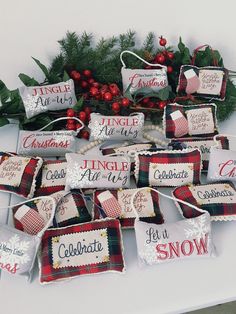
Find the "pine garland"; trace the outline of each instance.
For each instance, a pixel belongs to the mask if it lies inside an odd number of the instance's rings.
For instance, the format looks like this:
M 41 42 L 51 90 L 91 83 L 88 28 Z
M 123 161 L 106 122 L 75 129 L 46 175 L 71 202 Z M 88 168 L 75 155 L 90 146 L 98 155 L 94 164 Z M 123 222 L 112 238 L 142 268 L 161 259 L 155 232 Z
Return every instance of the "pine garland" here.
M 98 42 L 94 42 L 93 35 L 85 32 L 81 34 L 73 32 L 67 32 L 65 37 L 58 41 L 60 50 L 58 55 L 54 57 L 49 68 L 44 65 L 38 60 L 34 58 L 33 59 L 45 75 L 45 81 L 39 82 L 25 74 L 20 73 L 19 77 L 25 86 L 33 86 L 57 83 L 68 79 L 69 75 L 72 70 L 82 71 L 90 68 L 96 81 L 106 84 L 116 83 L 122 90 L 120 53 L 124 50 L 131 50 L 150 62 L 161 50 L 157 48 L 157 40 L 154 33 L 150 32 L 141 45 L 137 45 L 136 34 L 134 31 L 129 31 L 125 34 L 121 34 L 117 37 L 101 38 Z M 0 100 L 2 105 L 0 108 L 0 127 L 8 123 L 10 118 L 18 118 L 20 122 L 20 127 L 24 129 L 36 129 L 41 127 L 52 120 L 57 116 L 65 114 L 65 111 L 44 113 L 30 119 L 26 118 L 23 104 L 19 94 L 18 90 L 10 91 L 1 80 L 0 83 Z M 181 38 L 178 45 L 178 50 L 174 52 L 174 58 L 171 64 L 174 70 L 168 77 L 170 87 L 169 87 L 157 95 L 160 100 L 174 99 L 178 80 L 179 70 L 182 64 L 190 64 L 192 57 L 189 50 L 184 44 Z M 236 89 L 232 82 L 228 79 L 225 101 L 214 101 L 218 107 L 217 113 L 219 121 L 226 120 L 235 109 L 236 97 Z M 207 66 L 212 64 L 212 52 L 209 47 L 203 51 L 198 51 L 196 58 L 195 65 L 200 67 Z M 83 102 L 93 107 L 96 111 L 107 114 L 111 114 L 110 107 L 103 102 L 90 100 Z M 143 68 L 143 63 L 132 56 L 128 55 L 123 58 L 128 67 L 133 68 Z M 223 59 L 218 51 L 214 49 L 214 56 L 217 60 L 219 66 L 223 66 Z M 150 116 L 155 124 L 159 121 L 162 113 L 158 112 L 154 113 Z M 82 92 L 79 86 L 76 86 L 76 92 L 79 100 Z M 125 114 L 129 113 L 130 109 L 122 109 L 121 114 Z M 81 110 L 81 101 L 75 107 L 76 110 Z M 167 47 L 167 51 L 173 51 L 173 47 Z M 201 102 L 206 102 L 206 99 L 197 99 Z M 184 101 L 183 104 L 188 104 L 192 101 Z

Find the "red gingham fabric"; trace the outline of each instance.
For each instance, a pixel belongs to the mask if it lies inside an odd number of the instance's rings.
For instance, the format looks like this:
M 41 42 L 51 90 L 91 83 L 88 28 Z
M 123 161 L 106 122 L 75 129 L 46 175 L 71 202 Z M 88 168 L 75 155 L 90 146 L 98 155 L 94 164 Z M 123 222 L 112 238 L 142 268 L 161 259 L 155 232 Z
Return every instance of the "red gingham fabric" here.
M 121 212 L 121 208 L 119 204 L 115 198 L 114 196 L 109 199 L 101 203 L 105 212 L 108 217 L 116 218 L 120 216 Z
M 39 233 L 43 228 L 45 224 L 44 221 L 43 217 L 40 216 L 35 210 L 31 209 L 29 209 L 29 210 L 20 220 L 21 224 L 22 222 L 24 232 L 25 232 L 31 235 L 35 235 Z
M 40 259 L 40 283 L 47 283 L 58 280 L 66 279 L 82 275 L 93 274 L 110 271 L 123 272 L 125 268 L 124 264 L 123 253 L 123 247 L 120 226 L 120 222 L 116 219 L 105 220 L 97 221 L 76 225 L 64 228 L 54 229 L 48 229 L 45 233 L 43 237 L 41 245 Z M 57 268 L 53 267 L 52 246 L 52 238 L 57 237 L 61 235 L 71 234 L 95 230 L 103 229 L 107 229 L 108 244 L 109 254 L 109 260 L 104 262 L 94 264 L 84 265 L 84 266 Z
M 176 137 L 180 137 L 188 133 L 188 124 L 187 119 L 183 116 L 179 118 L 175 120 L 174 119 L 175 131 L 175 135 Z

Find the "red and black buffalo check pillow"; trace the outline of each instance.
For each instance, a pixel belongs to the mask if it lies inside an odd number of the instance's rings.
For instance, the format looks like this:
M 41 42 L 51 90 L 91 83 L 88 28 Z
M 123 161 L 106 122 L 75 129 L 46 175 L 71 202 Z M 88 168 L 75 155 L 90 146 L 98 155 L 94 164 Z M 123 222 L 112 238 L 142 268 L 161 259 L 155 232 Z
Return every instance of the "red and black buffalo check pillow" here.
M 137 210 L 139 214 L 141 222 L 142 221 L 153 223 L 160 224 L 164 223 L 164 219 L 159 206 L 159 199 L 158 194 L 152 191 L 149 193 L 144 193 L 142 190 L 142 195 L 138 195 L 137 202 L 138 202 L 137 206 Z M 119 218 L 122 228 L 134 228 L 135 215 L 131 208 L 131 198 L 132 194 L 137 190 L 135 189 L 127 189 L 125 190 L 110 190 L 110 192 L 116 199 L 119 203 L 122 209 L 121 214 Z M 102 193 L 107 190 L 96 190 L 94 193 L 93 202 L 94 206 L 93 207 L 93 216 L 92 214 L 94 220 L 99 219 L 105 218 L 106 214 L 101 204 L 98 199 L 98 195 Z M 148 199 L 149 195 L 151 199 Z
M 197 185 L 183 186 L 176 188 L 173 192 L 173 196 L 178 199 L 182 200 L 198 207 L 209 212 L 211 216 L 211 220 L 217 221 L 234 220 L 236 219 L 236 191 L 233 183 L 229 182 L 223 182 L 219 183 L 215 183 L 202 185 Z M 194 218 L 202 214 L 190 207 L 181 203 L 176 202 L 177 206 L 180 210 L 181 214 L 186 218 Z
M 42 168 L 38 177 L 37 184 L 36 193 L 35 191 L 35 196 L 40 196 L 49 195 L 56 192 L 64 190 L 65 186 L 66 176 L 66 160 L 44 160 Z
M 72 190 L 72 191 L 64 196 L 59 192 L 50 195 L 55 198 L 57 202 L 57 207 L 55 216 L 53 222 L 52 227 L 62 227 L 85 222 L 91 221 L 91 216 L 87 208 L 84 200 L 80 192 L 76 190 Z M 52 205 L 51 201 L 46 199 L 41 200 L 33 201 L 28 201 L 27 205 L 29 209 L 34 210 L 39 217 L 42 217 L 45 225 L 51 216 Z M 16 229 L 21 230 L 27 233 L 24 227 L 25 227 L 23 223 L 15 217 L 16 213 L 21 206 L 15 206 L 13 209 L 13 219 L 14 225 Z M 29 224 L 33 226 L 34 221 L 28 221 L 28 225 Z M 30 215 L 27 219 L 30 220 Z
M 182 150 L 178 150 L 168 151 L 168 150 L 157 152 L 142 152 L 136 153 L 135 160 L 135 176 L 136 182 L 138 187 L 154 186 L 179 186 L 187 184 L 199 184 L 202 165 L 201 160 L 201 152 L 197 149 L 184 149 Z
M 217 123 L 216 112 L 217 108 L 215 104 L 209 104 L 183 105 L 185 106 L 175 103 L 171 104 L 167 104 L 164 109 L 163 122 L 163 128 L 165 132 L 167 138 L 173 139 L 174 138 L 185 138 L 194 136 L 199 137 L 212 137 L 218 133 L 217 128 Z M 183 117 L 183 119 L 187 119 L 187 113 L 191 112 L 191 110 L 195 110 L 199 108 L 199 113 L 193 121 L 195 129 L 195 134 L 189 134 L 187 129 L 183 136 L 176 136 L 176 127 L 181 127 L 178 121 L 183 121 L 178 119 L 174 121 L 171 116 L 177 113 Z M 212 114 L 212 121 L 205 120 L 204 115 L 201 115 L 204 109 L 208 109 Z M 206 132 L 203 131 L 205 126 Z M 208 126 L 211 126 L 209 131 Z
M 25 198 L 32 198 L 34 194 L 36 186 L 36 179 L 42 166 L 43 162 L 42 158 L 38 157 L 33 157 L 19 156 L 15 154 L 3 152 L 0 152 L 0 190 L 4 192 L 8 192 L 19 195 Z
M 44 284 L 60 280 L 64 280 L 83 275 L 93 274 L 112 271 L 120 272 L 124 272 L 123 244 L 119 220 L 113 219 L 106 219 L 72 226 L 63 228 L 49 229 L 45 232 L 42 241 L 39 259 L 40 277 L 40 283 Z

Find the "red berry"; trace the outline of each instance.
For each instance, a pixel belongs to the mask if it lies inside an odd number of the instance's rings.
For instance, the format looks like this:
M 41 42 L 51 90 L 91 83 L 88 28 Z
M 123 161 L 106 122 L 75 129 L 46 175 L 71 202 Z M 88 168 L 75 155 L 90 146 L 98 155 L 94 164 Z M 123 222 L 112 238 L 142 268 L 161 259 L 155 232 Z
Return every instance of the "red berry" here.
M 91 77 L 92 73 L 91 70 L 86 69 L 86 70 L 83 71 L 83 75 L 87 77 Z
M 168 58 L 172 60 L 173 58 L 174 60 L 174 53 L 172 52 L 168 52 L 167 55 Z
M 128 107 L 130 103 L 129 99 L 127 98 L 123 98 L 121 101 L 121 105 L 124 107 Z
M 160 53 L 160 54 L 157 55 L 155 59 L 155 62 L 162 64 L 165 62 L 165 56 L 164 55 Z
M 75 70 L 71 71 L 70 74 L 71 78 L 74 78 L 74 75 L 78 74 L 77 73 L 77 71 Z
M 108 91 L 108 85 L 106 84 L 104 84 L 102 85 L 100 90 L 103 91 Z
M 76 129 L 80 129 L 82 125 L 78 122 L 77 124 L 76 122 Z
M 161 36 L 159 42 L 159 43 L 161 46 L 165 46 L 167 44 L 167 40 Z
M 87 114 L 87 115 L 91 113 L 91 108 L 87 106 L 86 108 L 85 106 L 83 111 Z
M 76 125 L 74 124 L 67 124 L 66 126 L 67 130 L 76 130 Z
M 97 82 L 93 82 L 92 85 L 94 87 L 99 88 L 99 83 Z
M 89 80 L 88 78 L 88 83 L 91 85 L 96 81 L 92 78 L 90 78 Z
M 148 104 L 148 103 L 150 100 L 151 99 L 147 97 L 143 99 L 142 102 L 144 105 Z
M 98 88 L 96 87 L 92 87 L 91 86 L 90 91 L 91 96 L 96 96 L 99 92 Z
M 160 101 L 158 105 L 160 109 L 164 109 L 165 105 L 166 107 L 167 102 L 165 101 Z
M 88 88 L 88 82 L 86 81 L 81 81 L 81 87 L 84 89 Z
M 114 102 L 112 105 L 112 110 L 114 113 L 118 113 L 120 110 L 120 104 L 118 102 Z
M 67 122 L 67 124 L 74 124 L 75 122 L 75 120 L 73 119 L 68 119 Z
M 155 107 L 155 103 L 151 101 L 149 101 L 147 105 L 148 108 L 154 108 Z
M 80 133 L 81 138 L 88 140 L 90 135 L 90 133 L 86 130 L 82 130 Z
M 102 97 L 101 93 L 98 93 L 95 97 L 96 100 L 101 100 L 102 98 Z
M 80 112 L 79 112 L 78 116 L 81 121 L 84 122 L 85 122 L 87 118 L 87 114 L 83 111 L 82 111 Z
M 112 94 L 110 92 L 106 92 L 103 97 L 105 101 L 111 101 L 113 98 Z
M 74 117 L 75 115 L 75 111 L 72 109 L 67 109 L 67 117 Z
M 78 73 L 74 74 L 74 80 L 79 81 L 81 78 L 81 76 L 79 72 L 76 72 Z
M 119 95 L 120 91 L 117 85 L 118 84 L 110 84 L 109 87 L 109 89 L 113 96 L 115 96 Z
M 171 66 L 167 66 L 167 73 L 169 73 L 169 74 L 173 72 L 173 67 Z

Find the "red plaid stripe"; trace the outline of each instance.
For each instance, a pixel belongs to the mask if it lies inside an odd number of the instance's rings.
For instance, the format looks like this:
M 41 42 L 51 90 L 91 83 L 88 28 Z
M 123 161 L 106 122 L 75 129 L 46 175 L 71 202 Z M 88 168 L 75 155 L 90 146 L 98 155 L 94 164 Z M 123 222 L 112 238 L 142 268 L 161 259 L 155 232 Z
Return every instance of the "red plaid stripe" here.
M 29 234 L 34 235 L 38 234 L 43 228 L 44 226 L 44 220 L 35 210 L 31 209 L 20 219 L 21 224 L 22 223 L 24 231 Z

